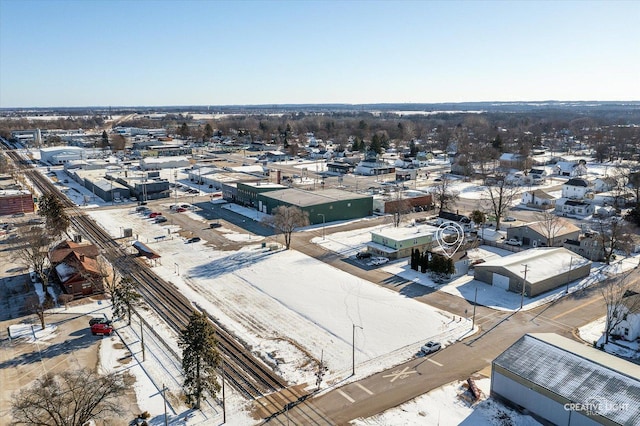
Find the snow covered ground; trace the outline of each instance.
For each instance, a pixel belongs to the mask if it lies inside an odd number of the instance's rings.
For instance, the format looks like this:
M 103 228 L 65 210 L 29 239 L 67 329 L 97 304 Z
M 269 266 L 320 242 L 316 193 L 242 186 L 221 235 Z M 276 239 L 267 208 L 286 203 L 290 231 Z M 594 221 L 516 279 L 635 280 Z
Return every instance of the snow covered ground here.
M 175 232 L 175 227 L 157 225 L 132 211 L 102 210 L 89 213 L 117 238 L 120 227 L 130 228 L 155 251 L 164 257 L 153 269 L 157 274 L 176 285 L 186 297 L 222 321 L 230 330 L 243 338 L 254 351 L 269 355 L 271 361 L 287 379 L 296 383 L 314 383 L 312 359 L 323 357 L 329 368 L 327 383 L 350 376 L 353 327 L 360 326 L 356 331 L 356 363 L 368 366 L 357 369 L 362 374 L 368 374 L 402 362 L 412 357 L 425 341 L 435 339 L 446 345 L 467 335 L 471 324 L 462 321 L 454 322 L 451 315 L 360 279 L 293 250 L 273 250 L 256 242 L 238 251 L 216 251 L 203 242 L 187 244 Z M 162 240 L 155 236 L 168 236 Z M 424 325 L 415 328 L 416 322 Z
M 355 426 L 396 426 L 452 425 L 495 425 L 512 424 L 520 426 L 528 426 L 539 425 L 539 423 L 528 416 L 519 413 L 498 403 L 491 399 L 483 399 L 474 405 L 463 397 L 469 393 L 467 382 L 453 382 L 392 409 L 366 419 L 357 419 L 350 423 Z M 486 397 L 490 391 L 490 378 L 476 380 L 476 384 Z M 504 423 L 508 419 L 510 423 Z
M 597 347 L 603 346 L 605 352 L 628 358 L 640 359 L 640 343 L 637 341 L 629 341 L 609 339 L 609 343 L 605 343 L 605 338 L 604 334 L 606 323 L 606 317 L 604 316 L 597 320 L 578 329 L 578 334 L 583 341 L 592 343 L 595 342 Z
M 521 296 L 473 279 L 472 273 L 458 278 L 444 285 L 434 282 L 430 275 L 421 273 L 411 269 L 407 259 L 402 259 L 385 265 L 382 269 L 414 283 L 438 289 L 471 302 L 475 299 L 477 303 L 499 310 L 512 311 L 520 309 Z M 344 256 L 353 255 L 365 247 L 366 243 L 370 241 L 370 231 L 393 225 L 382 225 L 375 227 L 346 232 L 332 233 L 324 239 L 317 237 L 311 241 Z M 605 275 L 614 275 L 631 269 L 637 266 L 640 260 L 640 254 L 628 257 L 621 257 L 611 265 L 607 265 L 597 262 L 592 263 L 592 271 L 590 275 L 582 279 L 573 281 L 569 285 L 569 294 L 602 280 Z M 562 297 L 566 294 L 566 286 L 562 286 L 533 298 L 524 298 L 523 310 L 528 310 Z M 512 252 L 495 247 L 481 246 L 480 248 L 468 251 L 468 255 L 472 259 L 480 258 L 488 260 L 497 256 L 501 257 L 513 254 Z

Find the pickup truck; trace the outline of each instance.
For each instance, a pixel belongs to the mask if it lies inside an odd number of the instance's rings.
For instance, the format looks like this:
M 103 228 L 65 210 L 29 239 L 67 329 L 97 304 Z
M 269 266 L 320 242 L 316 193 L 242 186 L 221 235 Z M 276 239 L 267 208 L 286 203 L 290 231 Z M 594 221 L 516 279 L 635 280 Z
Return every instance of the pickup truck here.
M 512 238 L 504 242 L 507 243 L 505 244 L 516 246 L 522 246 L 522 242 L 514 238 Z

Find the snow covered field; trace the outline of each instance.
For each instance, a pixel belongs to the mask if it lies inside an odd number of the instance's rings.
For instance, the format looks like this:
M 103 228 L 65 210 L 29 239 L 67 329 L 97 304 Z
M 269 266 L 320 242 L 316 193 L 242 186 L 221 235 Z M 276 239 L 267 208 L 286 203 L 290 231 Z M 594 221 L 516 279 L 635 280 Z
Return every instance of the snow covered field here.
M 411 358 L 425 341 L 435 339 L 446 344 L 468 335 L 470 324 L 463 321 L 454 322 L 451 315 L 360 279 L 293 250 L 273 251 L 259 244 L 249 245 L 238 251 L 216 251 L 202 242 L 187 244 L 176 234 L 171 226 L 160 226 L 129 210 L 102 210 L 89 213 L 117 238 L 120 227 L 129 227 L 155 251 L 162 255 L 161 264 L 152 268 L 160 276 L 176 285 L 186 297 L 221 320 L 230 330 L 243 337 L 253 350 L 268 355 L 287 379 L 296 383 L 313 383 L 313 366 L 309 358 L 325 360 L 329 368 L 328 381 L 343 379 L 351 373 L 351 358 L 353 327 L 358 326 L 355 333 L 356 363 L 367 365 L 357 370 L 362 374 L 373 373 Z M 167 235 L 164 240 L 153 238 Z

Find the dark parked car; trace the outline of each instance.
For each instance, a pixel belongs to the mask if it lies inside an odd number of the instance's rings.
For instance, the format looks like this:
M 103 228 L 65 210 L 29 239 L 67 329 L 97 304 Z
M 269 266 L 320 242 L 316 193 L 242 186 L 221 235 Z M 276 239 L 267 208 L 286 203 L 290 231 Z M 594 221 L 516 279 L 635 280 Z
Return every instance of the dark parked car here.
M 157 216 L 155 219 L 155 223 L 162 223 L 167 222 L 168 219 L 166 217 L 162 216 Z
M 359 259 L 366 259 L 371 258 L 372 254 L 369 252 L 363 251 L 356 253 L 356 258 Z
M 186 243 L 191 243 L 198 242 L 202 239 L 199 237 L 192 237 L 188 239 L 187 239 Z

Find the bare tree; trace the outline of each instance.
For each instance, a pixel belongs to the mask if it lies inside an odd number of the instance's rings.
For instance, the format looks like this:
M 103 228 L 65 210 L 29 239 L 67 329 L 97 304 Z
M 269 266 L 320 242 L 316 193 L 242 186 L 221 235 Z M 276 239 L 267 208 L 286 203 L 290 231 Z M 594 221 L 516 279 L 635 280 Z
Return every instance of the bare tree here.
M 49 251 L 53 245 L 53 240 L 45 229 L 37 226 L 33 226 L 23 233 L 22 237 L 17 243 L 17 247 L 13 254 L 13 260 L 27 268 L 32 269 L 37 275 L 43 285 L 43 291 L 46 293 L 49 275 Z
M 511 206 L 515 197 L 518 192 L 518 187 L 509 182 L 506 174 L 501 173 L 496 176 L 493 185 L 488 185 L 484 192 L 487 197 L 489 205 L 489 210 L 495 215 L 496 221 L 496 230 L 499 230 L 502 216 L 506 214 Z
M 86 369 L 71 371 L 66 371 L 56 376 L 47 374 L 37 379 L 32 387 L 21 390 L 12 396 L 11 413 L 15 424 L 30 425 L 75 426 L 83 425 L 93 420 L 121 413 L 121 405 L 117 403 L 116 398 L 124 394 L 126 387 L 121 376 L 114 373 L 103 376 Z
M 606 305 L 607 312 L 606 316 L 605 335 L 605 343 L 609 343 L 609 338 L 619 325 L 627 319 L 627 315 L 640 312 L 640 289 L 638 285 L 639 277 L 637 270 L 632 270 L 620 276 L 609 278 L 600 289 Z
M 555 237 L 562 229 L 565 225 L 565 221 L 561 219 L 557 216 L 553 210 L 545 210 L 535 214 L 536 219 L 539 221 L 539 229 L 544 237 L 547 239 L 547 244 L 549 247 L 553 247 L 555 242 Z
M 45 293 L 44 299 L 42 302 L 38 294 L 32 294 L 25 299 L 25 308 L 28 312 L 36 315 L 40 321 L 42 329 L 45 330 L 45 314 L 46 310 L 52 308 L 55 304 L 52 297 L 49 293 Z
M 615 251 L 618 250 L 629 252 L 630 245 L 632 244 L 632 239 L 631 235 L 632 231 L 631 227 L 621 219 L 616 217 L 606 220 L 600 220 L 598 228 L 598 239 L 603 251 L 603 256 L 607 265 L 609 265 L 612 259 L 614 259 Z
M 295 206 L 279 206 L 272 210 L 272 216 L 268 216 L 263 219 L 263 223 L 273 227 L 278 232 L 284 235 L 286 249 L 289 250 L 291 243 L 291 237 L 295 229 L 310 225 L 308 212 L 303 211 Z
M 390 196 L 391 200 L 386 203 L 385 212 L 393 215 L 393 221 L 394 227 L 399 227 L 402 217 L 402 216 L 410 212 L 412 208 L 411 202 L 403 196 L 403 192 L 401 187 L 395 186 Z
M 433 194 L 434 202 L 439 213 L 449 209 L 459 198 L 459 193 L 451 188 L 452 184 L 452 180 L 446 175 L 443 175 L 440 182 L 436 182 L 434 186 L 432 187 L 431 192 Z

